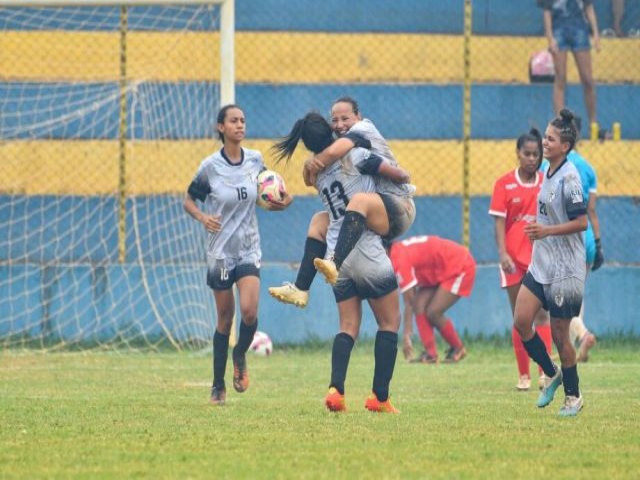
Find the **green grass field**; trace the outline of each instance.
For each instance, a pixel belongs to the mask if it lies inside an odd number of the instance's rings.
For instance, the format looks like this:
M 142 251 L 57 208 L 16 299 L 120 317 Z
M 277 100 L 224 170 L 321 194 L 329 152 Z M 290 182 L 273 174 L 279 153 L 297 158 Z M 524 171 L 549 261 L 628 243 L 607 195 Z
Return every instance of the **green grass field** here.
M 556 416 L 563 396 L 561 390 L 547 409 L 536 409 L 537 390 L 523 393 L 514 390 L 517 374 L 510 346 L 476 342 L 468 344 L 470 355 L 458 365 L 414 365 L 398 361 L 392 385 L 392 398 L 401 415 L 372 414 L 362 407 L 371 385 L 373 362 L 371 342 L 355 346 L 347 382 L 347 413 L 333 415 L 322 406 L 329 376 L 330 348 L 278 350 L 269 358 L 249 357 L 251 388 L 241 395 L 232 390 L 229 367 L 227 406 L 208 406 L 211 355 L 187 353 L 74 353 L 0 352 L 0 478 L 399 478 L 586 478 L 590 479 L 637 478 L 640 472 L 640 348 L 637 343 L 617 344 L 600 341 L 589 363 L 579 366 L 585 408 L 577 418 L 564 419 Z

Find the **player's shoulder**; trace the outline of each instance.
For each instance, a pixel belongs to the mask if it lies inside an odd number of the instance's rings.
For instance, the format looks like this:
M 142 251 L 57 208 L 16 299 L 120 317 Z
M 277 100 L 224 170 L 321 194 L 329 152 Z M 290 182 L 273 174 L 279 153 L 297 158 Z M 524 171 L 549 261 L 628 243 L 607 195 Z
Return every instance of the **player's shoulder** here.
M 215 166 L 218 163 L 224 160 L 221 149 L 213 152 L 203 159 L 200 164 L 200 169 L 202 169 Z
M 368 134 L 375 134 L 380 135 L 379 131 L 373 122 L 366 118 L 358 121 L 350 128 L 350 132 L 354 132 L 364 134 L 365 136 Z
M 513 189 L 517 187 L 516 170 L 510 170 L 502 175 L 496 180 L 495 184 L 500 187 L 504 189 Z
M 247 148 L 243 147 L 244 154 L 245 160 L 254 161 L 256 160 L 263 161 L 263 156 L 261 151 Z

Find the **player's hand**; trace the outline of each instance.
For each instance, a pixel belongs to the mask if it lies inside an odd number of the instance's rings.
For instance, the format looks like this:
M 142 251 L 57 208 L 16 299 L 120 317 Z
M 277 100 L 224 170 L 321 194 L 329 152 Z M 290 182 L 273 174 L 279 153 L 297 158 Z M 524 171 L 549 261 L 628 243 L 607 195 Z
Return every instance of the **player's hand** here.
M 600 52 L 601 48 L 600 36 L 599 36 L 598 32 L 595 32 L 593 36 L 593 46 L 596 52 Z
M 557 42 L 555 38 L 553 38 L 549 41 L 549 44 L 548 48 L 549 52 L 553 54 L 554 55 L 560 52 L 559 51 L 559 50 Z
M 548 236 L 547 229 L 544 225 L 541 225 L 534 222 L 526 225 L 524 229 L 525 234 L 529 237 L 529 239 L 533 241 L 542 239 Z
M 312 174 L 316 175 L 325 168 L 325 165 L 314 155 L 306 160 L 304 165 Z
M 600 239 L 596 239 L 595 241 L 596 245 L 596 249 L 594 261 L 592 266 L 591 271 L 595 271 L 599 269 L 602 265 L 604 262 L 604 257 Z
M 414 355 L 414 353 L 412 345 L 411 336 L 407 336 L 405 335 L 403 339 L 403 354 L 406 361 L 409 361 L 413 359 Z
M 218 233 L 221 229 L 221 215 L 204 215 L 201 221 L 207 231 L 211 233 Z
M 293 196 L 292 196 L 285 192 L 284 198 L 280 201 L 272 200 L 268 200 L 266 208 L 270 211 L 281 211 L 287 208 L 291 204 L 293 200 Z
M 313 173 L 305 164 L 303 168 L 303 179 L 306 186 L 315 186 L 315 184 L 317 180 L 317 174 Z
M 515 265 L 513 261 L 510 256 L 506 253 L 503 253 L 500 257 L 500 264 L 502 269 L 505 273 L 510 274 L 515 272 Z

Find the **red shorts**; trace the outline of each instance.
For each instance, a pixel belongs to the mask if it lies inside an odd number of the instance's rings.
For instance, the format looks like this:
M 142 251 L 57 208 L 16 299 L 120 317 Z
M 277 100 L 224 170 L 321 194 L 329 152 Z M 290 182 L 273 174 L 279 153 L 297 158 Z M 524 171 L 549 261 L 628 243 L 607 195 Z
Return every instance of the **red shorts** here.
M 504 288 L 515 285 L 521 283 L 523 278 L 527 271 L 527 267 L 515 263 L 515 271 L 512 273 L 507 273 L 499 266 L 500 277 L 501 283 L 501 287 Z
M 440 286 L 444 289 L 456 295 L 463 297 L 467 297 L 471 294 L 475 279 L 476 270 L 476 266 L 475 262 L 471 256 L 468 257 L 463 266 L 463 271 L 453 276 L 448 278 L 441 282 Z

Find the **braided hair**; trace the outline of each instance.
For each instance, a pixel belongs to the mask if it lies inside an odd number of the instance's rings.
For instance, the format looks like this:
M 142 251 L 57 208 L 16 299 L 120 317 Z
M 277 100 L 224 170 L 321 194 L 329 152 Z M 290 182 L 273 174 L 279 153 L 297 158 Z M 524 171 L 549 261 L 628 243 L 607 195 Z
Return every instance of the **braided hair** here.
M 570 146 L 569 151 L 573 149 L 576 143 L 578 136 L 578 130 L 575 121 L 576 117 L 572 111 L 568 109 L 562 109 L 559 114 L 559 116 L 553 119 L 549 124 L 559 130 L 561 143 L 569 143 Z

